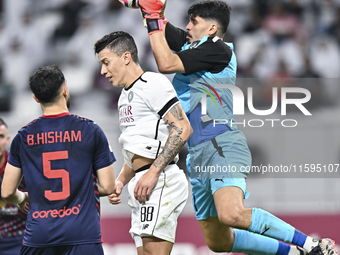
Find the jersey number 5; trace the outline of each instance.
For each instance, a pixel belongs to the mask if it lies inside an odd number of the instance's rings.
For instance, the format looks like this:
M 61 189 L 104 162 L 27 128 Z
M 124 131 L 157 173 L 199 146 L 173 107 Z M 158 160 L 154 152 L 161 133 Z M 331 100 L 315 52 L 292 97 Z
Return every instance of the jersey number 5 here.
M 42 153 L 43 165 L 43 170 L 44 174 L 47 178 L 52 179 L 61 178 L 62 182 L 62 191 L 58 192 L 54 192 L 51 190 L 45 190 L 45 196 L 49 201 L 63 200 L 70 196 L 70 185 L 69 172 L 64 169 L 51 169 L 51 161 L 54 160 L 68 159 L 68 151 L 56 151 L 54 152 L 48 152 Z

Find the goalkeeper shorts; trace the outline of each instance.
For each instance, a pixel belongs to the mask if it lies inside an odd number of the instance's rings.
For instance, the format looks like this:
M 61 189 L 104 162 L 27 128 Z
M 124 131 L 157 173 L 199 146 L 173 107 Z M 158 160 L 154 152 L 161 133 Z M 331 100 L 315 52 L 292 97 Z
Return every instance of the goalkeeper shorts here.
M 189 148 L 189 153 L 187 157 L 187 169 L 190 169 L 189 174 L 192 187 L 192 196 L 195 213 L 197 220 L 203 220 L 209 217 L 217 217 L 217 213 L 214 201 L 213 195 L 218 189 L 229 186 L 238 187 L 244 192 L 244 198 L 248 198 L 250 194 L 246 190 L 246 180 L 251 164 L 251 154 L 249 150 L 245 136 L 240 130 L 234 131 L 228 131 L 219 135 L 213 139 Z

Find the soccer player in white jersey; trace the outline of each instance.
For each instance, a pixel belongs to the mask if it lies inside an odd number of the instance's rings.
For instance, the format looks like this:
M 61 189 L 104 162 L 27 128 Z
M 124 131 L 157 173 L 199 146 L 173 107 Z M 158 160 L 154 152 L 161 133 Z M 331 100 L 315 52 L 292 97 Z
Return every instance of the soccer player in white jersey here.
M 184 173 L 176 164 L 178 152 L 189 138 L 191 134 L 191 126 L 179 101 L 172 85 L 166 77 L 157 73 L 143 71 L 139 64 L 137 48 L 133 38 L 127 33 L 120 31 L 106 35 L 95 43 L 95 51 L 102 66 L 101 74 L 105 76 L 114 87 L 122 86 L 123 88 L 118 103 L 121 134 L 119 140 L 123 148 L 124 164 L 120 173 L 116 180 L 115 192 L 109 196 L 109 200 L 113 205 L 121 202 L 119 196 L 123 187 L 129 182 L 128 189 L 130 197 L 128 203 L 132 210 L 132 224 L 130 232 L 136 244 L 138 254 L 155 254 L 159 255 L 170 254 L 175 238 L 177 219 L 184 207 L 188 196 L 188 183 Z M 149 188 L 145 191 L 142 187 L 147 183 Z

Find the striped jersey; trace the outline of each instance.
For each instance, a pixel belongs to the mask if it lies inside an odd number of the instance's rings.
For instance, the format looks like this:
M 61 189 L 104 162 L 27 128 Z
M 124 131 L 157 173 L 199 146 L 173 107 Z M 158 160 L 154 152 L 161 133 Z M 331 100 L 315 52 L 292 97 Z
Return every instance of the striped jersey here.
M 1 201 L 7 205 L 0 207 L 0 239 L 4 239 L 9 238 L 23 236 L 27 217 L 25 213 L 24 213 L 15 205 L 8 203 L 0 198 Z M 4 172 L 7 162 L 8 152 L 5 152 L 5 161 L 3 165 L 4 166 L 0 166 L 0 186 L 3 180 Z M 24 178 L 18 188 L 22 191 L 26 191 L 26 186 Z M 1 198 L 1 189 L 0 191 L 0 196 Z
M 25 178 L 30 200 L 30 205 L 27 217 L 26 230 L 24 236 L 24 245 L 32 247 L 44 247 L 60 245 L 75 245 L 101 242 L 101 234 L 99 222 L 100 205 L 97 184 L 96 171 L 112 164 L 115 158 L 105 135 L 99 126 L 91 120 L 67 113 L 50 116 L 44 115 L 28 124 L 20 130 L 13 140 L 8 160 L 9 164 L 22 169 Z

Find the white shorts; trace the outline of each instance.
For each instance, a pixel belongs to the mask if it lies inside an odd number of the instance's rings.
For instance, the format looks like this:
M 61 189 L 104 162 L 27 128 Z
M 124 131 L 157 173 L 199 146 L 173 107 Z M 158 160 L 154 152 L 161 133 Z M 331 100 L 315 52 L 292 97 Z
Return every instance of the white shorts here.
M 171 164 L 164 169 L 160 175 L 157 183 L 150 196 L 150 199 L 143 205 L 138 202 L 134 196 L 134 191 L 136 184 L 142 175 L 146 173 L 147 170 L 137 173 L 130 181 L 128 185 L 129 198 L 128 205 L 132 208 L 130 233 L 135 242 L 137 247 L 142 246 L 142 242 L 141 237 L 148 236 L 152 236 L 174 243 L 177 225 L 177 218 L 182 211 L 186 203 L 188 196 L 188 181 L 183 171 L 175 164 Z

